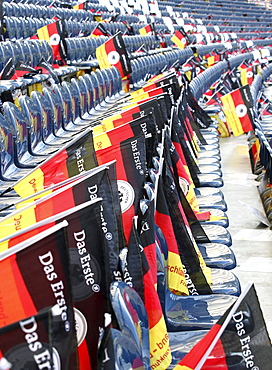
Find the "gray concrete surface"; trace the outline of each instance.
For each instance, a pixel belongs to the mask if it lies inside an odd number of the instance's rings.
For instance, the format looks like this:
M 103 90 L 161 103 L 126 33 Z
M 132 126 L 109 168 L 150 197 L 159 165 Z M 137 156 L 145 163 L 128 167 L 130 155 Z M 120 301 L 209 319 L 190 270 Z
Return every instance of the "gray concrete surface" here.
M 221 138 L 221 144 L 222 167 L 224 182 L 223 192 L 228 206 L 228 215 L 230 223 L 229 230 L 232 236 L 233 242 L 232 247 L 237 259 L 237 266 L 233 271 L 238 277 L 241 283 L 242 288 L 246 286 L 248 282 L 253 282 L 256 288 L 263 314 L 270 334 L 270 338 L 272 338 L 272 232 L 269 227 L 262 224 L 255 215 L 239 202 L 241 201 L 263 212 L 262 205 L 259 196 L 257 188 L 256 176 L 251 173 L 246 136 L 244 135 L 239 137 Z

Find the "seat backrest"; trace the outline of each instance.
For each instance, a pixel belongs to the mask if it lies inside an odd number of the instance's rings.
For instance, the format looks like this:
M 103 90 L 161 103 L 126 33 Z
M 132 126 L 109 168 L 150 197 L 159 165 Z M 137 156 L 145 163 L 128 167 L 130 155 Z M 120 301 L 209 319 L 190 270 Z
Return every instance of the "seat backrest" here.
M 14 144 L 14 133 L 4 116 L 0 113 L 0 149 L 1 153 L 0 176 L 1 180 L 7 180 L 11 178 L 13 173 L 17 171 L 17 169 L 14 163 L 14 157 L 15 153 Z
M 75 122 L 75 120 L 81 117 L 80 102 L 80 94 L 78 90 L 75 85 L 69 82 L 65 81 L 63 81 L 61 85 L 62 85 L 61 90 L 63 97 L 64 95 L 64 100 L 67 101 L 67 104 L 71 104 L 71 113 L 70 117 L 72 122 Z
M 69 127 L 73 122 L 74 115 L 73 114 L 73 110 L 72 99 L 69 91 L 65 85 L 54 85 L 54 92 L 58 95 L 62 102 L 63 108 L 63 123 L 64 129 L 68 129 L 68 125 Z
M 150 368 L 150 358 L 149 335 L 149 326 L 146 309 L 140 297 L 136 291 L 123 282 L 113 282 L 110 287 L 110 295 L 111 303 L 115 313 L 121 331 L 138 344 L 138 348 L 141 349 L 145 368 Z
M 86 88 L 87 96 L 86 95 L 88 111 L 89 113 L 94 107 L 94 94 L 93 87 L 91 79 L 89 79 L 87 74 L 83 75 L 85 76 L 81 76 L 80 75 L 79 80 L 85 87 L 83 88 Z
M 4 102 L 3 106 L 4 110 L 4 115 L 6 118 L 10 128 L 14 130 L 15 136 L 15 165 L 19 167 L 27 163 L 31 157 L 29 151 L 29 147 L 28 132 L 29 124 L 27 120 L 23 114 L 18 107 L 14 104 L 10 102 Z
M 48 103 L 51 107 L 53 113 L 54 127 L 54 131 L 57 136 L 58 131 L 63 129 L 64 127 L 63 109 L 63 105 L 61 95 L 45 87 L 43 89 L 43 93 L 45 97 L 48 101 Z
M 28 138 L 30 142 L 30 153 L 33 154 L 38 153 L 39 149 L 43 143 L 43 135 L 42 114 L 40 108 L 35 101 L 26 95 L 22 95 L 24 96 L 19 97 L 19 103 L 22 111 L 25 117 L 27 118 L 29 127 L 29 134 Z
M 71 83 L 76 90 L 80 100 L 80 105 L 81 117 L 85 116 L 84 115 L 84 114 L 88 114 L 88 105 L 87 94 L 88 96 L 87 88 L 82 79 L 78 79 L 72 78 L 71 81 Z

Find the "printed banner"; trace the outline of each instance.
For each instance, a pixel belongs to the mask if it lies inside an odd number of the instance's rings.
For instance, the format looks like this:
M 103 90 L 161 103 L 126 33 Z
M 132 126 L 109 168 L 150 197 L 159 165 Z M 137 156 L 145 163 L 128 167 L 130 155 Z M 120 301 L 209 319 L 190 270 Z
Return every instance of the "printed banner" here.
M 66 368 L 73 369 L 77 369 L 76 361 L 71 359 L 70 363 L 67 363 L 66 358 L 70 358 L 70 353 L 74 351 L 73 344 L 74 336 L 67 340 L 67 334 L 56 305 L 55 307 L 45 309 L 43 313 L 28 317 L 4 327 L 0 331 L 0 345 L 2 354 L 11 365 L 13 370 L 17 368 L 26 369 L 48 369 L 52 366 L 56 369 Z
M 74 316 L 72 292 L 72 287 L 70 279 L 70 264 L 68 251 L 66 241 L 66 236 L 65 227 L 68 222 L 63 222 L 46 231 L 0 254 L 0 279 L 1 305 L 0 328 L 34 315 L 49 306 L 58 305 L 61 312 L 61 325 L 63 328 L 62 345 L 67 351 L 66 355 L 63 359 L 62 368 L 72 369 L 76 370 L 76 337 L 74 321 Z M 73 351 L 70 350 L 72 344 Z
M 63 148 L 49 157 L 49 158 L 20 180 L 14 185 L 14 189 L 18 195 L 24 198 L 37 193 L 57 183 L 89 170 L 97 166 L 97 163 L 94 149 L 92 132 L 88 130 L 78 137 L 77 137 Z

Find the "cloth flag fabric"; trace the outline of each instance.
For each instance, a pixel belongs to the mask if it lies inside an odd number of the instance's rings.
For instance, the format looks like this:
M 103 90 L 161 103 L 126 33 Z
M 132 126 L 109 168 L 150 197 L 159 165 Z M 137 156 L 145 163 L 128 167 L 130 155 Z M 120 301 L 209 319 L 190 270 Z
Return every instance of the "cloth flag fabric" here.
M 66 335 L 62 337 L 62 347 L 67 350 L 66 356 L 61 368 L 77 370 L 76 357 L 77 353 L 72 291 L 69 268 L 70 264 L 68 251 L 66 243 L 65 228 L 67 224 L 65 221 L 40 234 L 0 254 L 0 273 L 1 277 L 0 282 L 2 310 L 0 321 L 0 328 L 34 315 L 48 307 L 58 304 L 61 311 L 62 326 Z M 72 344 L 73 351 L 70 350 Z
M 165 322 L 161 306 L 157 292 L 155 288 L 154 283 L 147 259 L 146 258 L 139 236 L 134 224 L 133 223 L 129 244 L 128 269 L 132 278 L 133 286 L 132 286 L 137 292 L 143 300 L 147 313 L 149 324 L 150 357 L 150 363 L 153 368 L 167 369 L 171 361 L 171 353 L 169 345 L 169 340 Z
M 94 150 L 92 132 L 89 130 L 77 137 L 56 153 L 51 156 L 39 166 L 17 182 L 14 186 L 14 190 L 23 198 L 35 194 L 40 191 L 45 189 L 52 185 L 94 168 L 97 164 Z
M 25 318 L 0 329 L 0 344 L 1 352 L 12 366 L 12 368 L 16 368 L 19 364 L 21 368 L 51 368 L 51 364 L 56 369 L 66 366 L 65 359 L 73 350 L 72 346 L 73 342 L 71 337 L 70 347 L 65 345 L 67 334 L 56 306 L 45 309 L 44 313 L 39 313 L 33 316 Z M 75 362 L 73 366 L 69 365 L 69 369 L 76 369 Z
M 128 76 L 132 71 L 130 61 L 128 55 L 123 38 L 121 32 L 119 32 L 108 40 L 102 45 L 96 49 L 96 56 L 101 69 L 106 68 L 114 66 L 118 69 L 120 73 L 122 78 Z
M 94 29 L 91 34 L 90 37 L 103 36 L 101 35 L 105 36 L 109 36 L 108 32 L 102 23 L 99 23 Z
M 245 85 L 240 88 L 235 90 L 230 93 L 225 95 L 220 98 L 222 103 L 227 122 L 232 131 L 235 136 L 238 136 L 246 132 L 253 130 L 253 118 L 250 110 L 252 107 L 252 99 L 250 89 L 248 85 Z
M 52 48 L 53 52 L 53 59 L 56 60 L 62 60 L 63 58 L 62 50 L 61 49 L 60 44 L 62 40 L 63 36 L 61 21 L 60 20 L 49 24 L 42 27 L 37 30 L 37 34 L 39 39 L 48 41 Z
M 272 359 L 272 351 L 271 342 L 266 327 L 256 292 L 253 284 L 239 299 L 233 307 L 227 311 L 211 329 L 204 338 L 197 343 L 193 348 L 175 368 L 175 370 L 206 370 L 219 369 L 226 370 L 235 368 L 260 369 L 269 370 Z
M 151 24 L 148 25 L 143 27 L 139 29 L 139 31 L 140 35 L 144 36 L 150 33 L 154 32 L 154 26 Z
M 184 49 L 187 45 L 188 47 L 189 42 L 188 37 L 184 31 L 182 33 L 182 30 L 176 30 L 172 38 L 171 37 L 171 41 L 181 49 Z

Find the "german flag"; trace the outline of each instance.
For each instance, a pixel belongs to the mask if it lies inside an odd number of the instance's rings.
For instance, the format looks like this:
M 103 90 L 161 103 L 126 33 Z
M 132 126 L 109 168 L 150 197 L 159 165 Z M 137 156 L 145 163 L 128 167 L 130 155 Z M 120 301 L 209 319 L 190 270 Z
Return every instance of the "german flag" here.
M 256 167 L 256 166 L 260 158 L 260 139 L 256 137 L 253 142 L 249 142 L 249 151 L 251 166 L 252 172 L 254 175 Z
M 52 185 L 65 180 L 93 168 L 97 165 L 93 143 L 92 131 L 88 130 L 70 142 L 62 149 L 52 155 L 45 161 L 41 165 L 37 167 L 27 175 L 14 184 L 14 189 L 18 195 L 24 198 L 37 193 L 42 190 L 46 189 Z
M 76 10 L 85 10 L 86 1 L 82 1 L 84 2 L 81 2 L 73 6 L 73 9 Z
M 167 262 L 167 276 L 168 288 L 174 293 L 180 295 L 188 295 L 189 293 L 187 286 L 183 268 L 173 227 L 169 212 L 168 206 L 166 200 L 164 193 L 162 189 L 162 182 L 161 177 L 159 180 L 157 196 L 155 218 L 155 222 L 161 230 L 166 240 L 168 248 L 167 255 L 165 258 Z
M 3 218 L 2 218 L 0 223 L 1 237 L 4 238 L 14 233 L 32 225 L 46 218 L 66 210 L 89 200 L 91 195 L 93 200 L 97 193 L 91 194 L 93 185 L 95 189 L 98 187 L 104 176 L 105 166 L 100 166 L 94 171 L 90 171 L 83 177 L 78 178 L 76 181 L 72 181 L 65 186 L 60 187 L 51 193 L 17 210 Z M 4 244 L 3 250 L 7 248 L 6 244 Z
M 0 345 L 2 354 L 11 365 L 16 368 L 18 362 L 22 368 L 37 368 L 37 363 L 41 366 L 48 367 L 51 362 L 54 364 L 54 367 L 62 366 L 66 363 L 65 358 L 70 357 L 70 353 L 73 352 L 72 343 L 72 339 L 69 346 L 63 344 L 69 344 L 69 340 L 66 339 L 67 335 L 65 328 L 61 320 L 61 316 L 54 313 L 54 307 L 46 308 L 43 313 L 39 313 L 33 316 L 27 317 L 21 320 L 6 326 L 0 329 Z M 76 361 L 67 364 L 69 369 L 76 369 Z M 26 338 L 33 338 L 32 342 L 27 341 Z M 60 361 L 59 365 L 57 359 Z
M 185 269 L 185 273 L 189 274 L 191 285 L 187 286 L 190 294 L 211 294 L 212 292 L 208 282 L 206 281 L 211 278 L 206 274 L 205 264 L 194 240 L 186 217 L 184 213 L 170 167 L 167 163 L 167 156 L 164 156 L 164 167 L 162 179 L 163 179 L 163 187 L 169 210 L 172 223 L 179 250 L 180 257 Z
M 109 36 L 109 33 L 108 32 L 102 23 L 99 23 L 94 29 L 90 35 L 90 37 L 105 36 Z
M 171 41 L 181 49 L 183 49 L 189 45 L 189 40 L 187 35 L 184 30 L 180 29 L 180 30 L 175 31 L 174 35 L 172 36 Z
M 120 73 L 122 78 L 129 75 L 132 71 L 130 62 L 126 48 L 122 36 L 121 32 L 120 31 L 102 45 L 96 49 L 96 56 L 101 69 L 108 68 L 114 66 L 118 69 Z
M 141 127 L 141 123 L 147 128 L 146 119 L 142 118 L 133 123 L 126 124 L 94 137 L 97 159 L 99 164 L 104 164 L 116 159 L 116 165 L 118 189 L 121 205 L 124 230 L 126 239 L 128 241 L 132 225 L 132 218 L 136 215 L 136 211 L 142 194 L 142 189 L 145 177 L 146 164 L 145 138 Z
M 68 222 L 63 222 L 40 234 L 2 253 L 0 260 L 0 273 L 1 305 L 2 309 L 0 319 L 0 328 L 18 321 L 22 321 L 28 317 L 35 315 L 49 306 L 53 306 L 58 304 L 61 311 L 61 325 L 63 329 L 61 340 L 62 351 L 67 354 L 62 357 L 60 367 L 75 370 L 77 369 L 76 346 L 76 337 L 74 321 L 74 316 L 72 292 L 72 287 L 70 279 L 70 264 L 68 251 L 66 243 L 65 228 Z M 16 360 L 19 355 L 17 352 Z
M 53 52 L 53 59 L 56 60 L 62 60 L 61 52 L 60 47 L 60 43 L 63 37 L 62 32 L 61 20 L 54 22 L 42 27 L 37 30 L 38 38 L 41 40 L 45 40 L 51 45 Z
M 163 314 L 157 291 L 156 290 L 148 262 L 145 253 L 145 248 L 141 248 L 141 241 L 134 224 L 133 225 L 129 241 L 128 270 L 132 279 L 133 287 L 143 300 L 147 313 L 149 325 L 150 357 L 151 368 L 167 369 L 171 362 L 171 353 L 169 345 L 169 339 Z
M 153 24 L 149 24 L 149 25 L 143 27 L 139 29 L 139 31 L 140 35 L 144 36 L 150 33 L 154 32 L 154 26 Z
M 238 136 L 246 132 L 253 130 L 253 118 L 251 113 L 251 109 L 253 105 L 252 100 L 250 89 L 248 85 L 247 85 L 235 90 L 228 94 L 223 96 L 220 98 L 222 103 L 224 112 L 227 120 L 228 125 L 231 129 L 234 135 Z
M 191 350 L 173 370 L 194 370 L 198 369 L 209 370 L 219 368 L 225 370 L 236 368 L 268 369 L 272 360 L 272 349 L 271 342 L 266 327 L 258 299 L 254 286 L 247 287 L 237 301 L 210 330 Z

